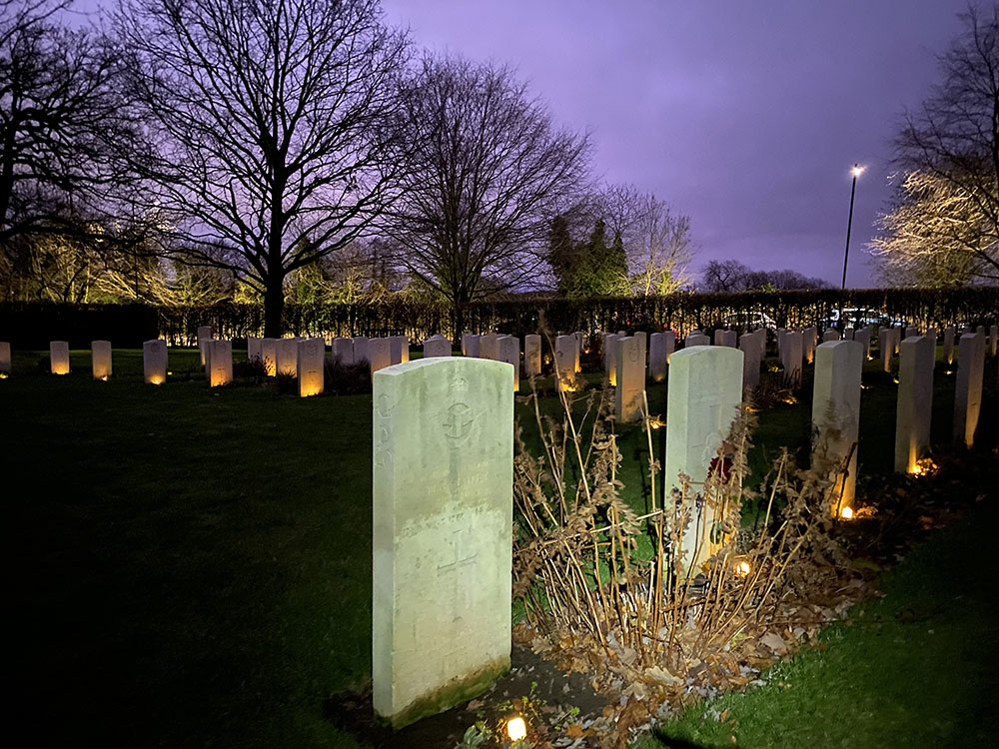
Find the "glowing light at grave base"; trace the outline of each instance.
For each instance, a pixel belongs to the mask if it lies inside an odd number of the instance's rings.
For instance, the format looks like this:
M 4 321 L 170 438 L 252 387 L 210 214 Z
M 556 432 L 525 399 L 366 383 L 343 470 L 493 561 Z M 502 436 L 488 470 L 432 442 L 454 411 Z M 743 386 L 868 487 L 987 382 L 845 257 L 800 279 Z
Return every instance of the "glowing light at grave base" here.
M 511 741 L 518 741 L 524 739 L 527 734 L 526 724 L 523 718 L 518 716 L 511 719 L 507 722 L 507 733 Z
M 844 520 L 852 520 L 854 516 L 854 510 L 850 507 L 847 506 L 840 509 L 840 518 Z
M 661 420 L 659 416 L 656 416 L 649 420 L 649 425 L 652 429 L 657 430 L 661 428 L 666 426 L 666 422 Z
M 0 372 L 0 379 L 6 379 L 9 377 L 9 373 L 5 372 Z
M 914 476 L 925 476 L 933 474 L 937 469 L 938 467 L 931 458 L 923 458 L 922 460 L 916 461 L 909 471 L 910 474 Z
M 751 565 L 746 561 L 740 561 L 736 566 L 736 575 L 740 577 L 744 577 L 748 576 L 751 571 Z
M 149 384 L 156 385 L 160 385 L 163 383 L 163 379 L 158 376 L 151 376 L 148 380 Z

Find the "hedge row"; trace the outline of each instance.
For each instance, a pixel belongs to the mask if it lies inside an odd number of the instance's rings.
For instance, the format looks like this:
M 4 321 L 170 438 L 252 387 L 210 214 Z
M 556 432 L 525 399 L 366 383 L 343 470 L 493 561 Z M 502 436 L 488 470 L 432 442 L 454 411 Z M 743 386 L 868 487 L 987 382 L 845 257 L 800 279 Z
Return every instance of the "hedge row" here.
M 465 331 L 480 332 L 491 330 L 519 335 L 538 331 L 661 330 L 668 327 L 685 336 L 692 329 L 710 330 L 715 327 L 751 328 L 763 320 L 776 327 L 827 326 L 841 307 L 847 317 L 873 318 L 884 324 L 903 321 L 920 327 L 995 323 L 999 317 L 999 287 L 980 287 L 948 291 L 901 289 L 722 293 L 576 300 L 557 298 L 524 298 L 471 304 L 464 310 Z M 174 345 L 193 345 L 198 326 L 210 325 L 216 336 L 233 339 L 262 334 L 264 318 L 262 306 L 227 304 L 205 307 L 168 308 L 143 305 L 83 305 L 40 303 L 0 303 L 0 338 L 23 348 L 42 348 L 52 339 L 68 340 L 73 347 L 85 347 L 94 339 L 110 339 L 115 346 L 136 347 L 144 340 L 162 336 Z M 286 305 L 283 326 L 287 333 L 306 336 L 379 336 L 404 334 L 418 342 L 436 333 L 454 336 L 451 312 L 446 306 L 393 300 L 368 304 Z

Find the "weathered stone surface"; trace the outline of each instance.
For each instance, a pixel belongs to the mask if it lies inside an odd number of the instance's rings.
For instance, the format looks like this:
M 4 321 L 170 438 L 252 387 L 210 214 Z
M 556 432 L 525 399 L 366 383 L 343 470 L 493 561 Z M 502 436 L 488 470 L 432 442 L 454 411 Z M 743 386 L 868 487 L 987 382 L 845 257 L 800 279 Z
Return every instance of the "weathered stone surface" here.
M 423 354 L 424 358 L 430 358 L 451 356 L 452 352 L 452 348 L 451 341 L 443 335 L 437 334 L 424 341 L 423 348 Z
M 633 336 L 619 339 L 617 345 L 617 382 L 615 398 L 617 420 L 622 423 L 641 421 L 644 401 L 646 362 L 642 339 Z
M 451 357 L 416 361 L 382 370 L 373 376 L 373 701 L 375 712 L 397 728 L 471 698 L 509 668 L 511 645 L 511 577 L 513 441 L 513 373 L 509 364 L 472 358 Z
M 519 393 L 520 385 L 520 343 L 519 338 L 507 335 L 498 337 L 498 361 L 504 362 L 510 364 L 514 369 L 514 391 Z
M 839 341 L 841 338 L 840 332 L 835 329 L 829 329 L 824 332 L 823 337 L 823 342 L 830 342 Z
M 662 382 L 666 380 L 667 372 L 667 337 L 666 333 L 657 333 L 651 334 L 649 342 L 649 374 L 653 381 L 658 382 Z
M 755 387 L 759 385 L 761 364 L 760 353 L 758 342 L 758 336 L 754 333 L 747 333 L 740 337 L 739 348 L 743 353 L 743 387 Z
M 278 375 L 284 375 L 297 378 L 298 345 L 298 341 L 293 338 L 276 339 L 275 345 L 276 367 L 276 371 Z
M 67 341 L 50 341 L 50 370 L 52 374 L 59 375 L 64 375 L 69 374 L 70 370 L 69 350 Z
M 810 364 L 814 363 L 814 352 L 818 339 L 818 331 L 816 327 L 812 326 L 807 328 L 803 331 L 803 357 L 806 362 Z
M 690 522 L 683 537 L 683 556 L 685 567 L 696 569 L 718 548 L 711 541 L 711 531 L 715 529 L 716 519 L 713 514 L 701 517 L 696 500 L 719 448 L 730 433 L 731 424 L 738 415 L 741 400 L 744 359 L 742 351 L 733 348 L 698 345 L 673 353 L 669 369 L 667 415 L 667 437 L 664 473 L 664 497 L 670 497 L 673 490 L 681 490 L 680 474 L 686 474 L 694 484 L 690 487 L 685 501 L 690 513 Z M 706 512 L 714 511 L 701 507 Z
M 94 379 L 105 381 L 109 379 L 112 375 L 112 349 L 110 341 L 104 340 L 97 340 L 91 342 L 92 360 L 92 373 Z
M 210 339 L 206 345 L 206 355 L 210 387 L 217 387 L 231 384 L 233 377 L 232 350 L 232 342 L 227 340 L 220 340 Z
M 981 410 L 985 355 L 984 336 L 975 334 L 965 334 L 960 337 L 958 346 L 958 367 L 956 383 L 954 423 L 954 442 L 969 448 L 973 447 Z
M 897 399 L 894 467 L 896 472 L 914 472 L 917 461 L 929 451 L 933 388 L 933 374 L 935 355 L 935 341 L 925 336 L 914 336 L 904 340 L 900 347 L 899 370 L 899 383 Z
M 480 357 L 480 336 L 474 334 L 466 333 L 461 335 L 462 353 L 463 355 L 469 357 Z
M 144 380 L 147 384 L 160 385 L 166 383 L 168 367 L 168 350 L 165 340 L 146 340 L 143 345 L 143 362 Z
M 864 327 L 857 330 L 854 335 L 854 340 L 860 343 L 864 348 L 863 357 L 866 362 L 870 357 L 870 352 L 871 330 L 869 327 Z
M 257 337 L 249 336 L 247 338 L 247 361 L 260 360 L 261 358 L 261 338 Z
M 609 333 L 604 335 L 603 340 L 603 353 L 605 368 L 611 386 L 616 386 L 617 378 L 617 374 L 616 370 L 617 364 L 617 343 L 620 338 L 625 336 Z
M 372 375 L 376 372 L 388 366 L 392 366 L 391 355 L 391 341 L 387 338 L 371 338 L 367 340 L 367 357 Z
M 912 326 L 907 326 L 904 331 L 904 338 L 918 337 L 919 335 L 918 329 Z
M 803 334 L 799 331 L 788 331 L 785 335 L 783 341 L 782 363 L 784 370 L 784 381 L 787 386 L 796 389 L 801 386 L 801 379 L 803 356 Z
M 994 357 L 999 353 L 999 325 L 993 324 L 990 328 L 988 339 L 988 352 L 989 356 Z
M 261 359 L 265 369 L 266 376 L 271 377 L 276 376 L 277 370 L 277 339 L 269 338 L 263 338 L 261 341 Z
M 527 334 L 524 339 L 524 372 L 527 377 L 536 377 L 540 376 L 542 369 L 542 340 L 540 335 L 536 334 Z
M 11 350 L 10 343 L 6 341 L 0 341 L 0 373 L 7 374 L 11 374 L 12 367 Z
M 331 352 L 334 359 L 338 359 L 342 365 L 349 366 L 355 364 L 354 342 L 351 338 L 339 337 L 335 337 L 332 342 L 331 348 Z
M 830 475 L 837 474 L 829 499 L 831 512 L 838 516 L 844 507 L 853 507 L 855 491 L 860 409 L 861 379 L 863 360 L 863 347 L 855 341 L 829 341 L 816 347 L 815 375 L 812 408 L 813 444 L 813 466 L 822 456 L 830 462 Z
M 893 329 L 885 328 L 879 331 L 879 354 L 882 366 L 882 370 L 887 373 L 891 371 L 891 362 L 893 354 Z
M 325 371 L 325 343 L 323 339 L 313 338 L 298 342 L 297 351 L 297 373 L 300 397 L 308 397 L 324 393 Z

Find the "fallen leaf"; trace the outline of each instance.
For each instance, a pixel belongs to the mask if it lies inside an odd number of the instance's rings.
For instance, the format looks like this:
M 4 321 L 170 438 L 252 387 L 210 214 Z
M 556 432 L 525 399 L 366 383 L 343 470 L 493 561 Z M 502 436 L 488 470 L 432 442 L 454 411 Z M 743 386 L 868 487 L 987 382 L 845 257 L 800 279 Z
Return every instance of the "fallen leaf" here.
M 787 654 L 788 650 L 785 641 L 777 634 L 772 632 L 768 632 L 759 638 L 760 643 L 775 653 L 779 655 Z

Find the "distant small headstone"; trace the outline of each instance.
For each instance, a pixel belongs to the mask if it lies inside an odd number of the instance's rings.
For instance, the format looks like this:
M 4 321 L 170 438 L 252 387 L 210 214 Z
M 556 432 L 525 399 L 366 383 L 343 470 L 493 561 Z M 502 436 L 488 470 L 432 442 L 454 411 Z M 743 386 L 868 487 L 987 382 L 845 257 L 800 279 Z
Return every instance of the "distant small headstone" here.
M 332 342 L 331 351 L 333 358 L 339 360 L 342 366 L 350 366 L 354 364 L 354 342 L 351 338 L 339 337 L 335 337 Z
M 204 367 L 207 363 L 207 343 L 212 337 L 212 331 L 211 326 L 199 326 L 196 332 L 197 342 L 200 354 L 201 364 Z
M 300 397 L 309 397 L 323 393 L 325 382 L 325 343 L 323 339 L 316 338 L 299 341 L 297 348 L 297 372 Z
M 943 361 L 949 366 L 953 364 L 954 360 L 954 351 L 955 335 L 956 331 L 955 326 L 952 325 L 945 328 L 943 334 Z
M 209 373 L 209 383 L 210 387 L 229 385 L 233 379 L 232 352 L 232 341 L 211 339 L 206 343 L 206 357 L 208 361 Z
M 615 397 L 616 413 L 619 423 L 641 422 L 643 413 L 646 369 L 645 354 L 642 340 L 634 336 L 618 339 L 617 346 L 617 383 Z
M 958 347 L 958 366 L 955 395 L 954 430 L 954 442 L 969 449 L 973 447 L 981 410 L 985 357 L 984 336 L 976 334 L 965 334 L 960 337 Z
M 365 336 L 356 336 L 352 338 L 353 346 L 353 360 L 354 364 L 359 364 L 363 362 L 370 362 L 369 350 L 370 342 L 369 338 Z
M 810 364 L 814 363 L 814 351 L 818 341 L 818 329 L 814 326 L 810 326 L 803 331 L 803 355 L 804 361 Z
M 275 341 L 276 365 L 276 371 L 278 375 L 297 377 L 298 345 L 298 341 L 293 338 L 282 338 Z
M 264 366 L 266 376 L 271 377 L 276 376 L 277 370 L 277 345 L 278 339 L 268 338 L 264 337 L 261 341 L 261 359 Z
M 824 332 L 823 337 L 823 342 L 833 342 L 841 340 L 840 332 L 835 329 L 829 329 Z
M 424 341 L 423 348 L 423 358 L 430 358 L 451 356 L 452 352 L 452 348 L 451 341 L 442 335 L 437 334 Z
M 514 372 L 514 379 L 513 388 L 515 392 L 519 392 L 520 386 L 520 342 L 518 337 L 508 336 L 500 336 L 497 343 L 498 353 L 498 361 L 504 362 L 512 365 Z
M 656 382 L 662 382 L 666 380 L 667 372 L 667 334 L 658 332 L 651 335 L 649 341 L 649 376 Z
M 803 334 L 799 331 L 788 331 L 785 335 L 783 341 L 782 362 L 784 369 L 784 379 L 785 385 L 793 389 L 799 388 L 801 384 L 803 353 Z
M 524 339 L 524 372 L 527 377 L 536 377 L 540 376 L 542 369 L 542 340 L 540 335 L 536 334 L 527 334 Z
M 739 348 L 743 353 L 743 388 L 749 387 L 752 388 L 759 385 L 761 364 L 760 353 L 758 342 L 758 336 L 754 333 L 747 333 L 740 336 Z
M 575 380 L 575 364 L 578 354 L 577 338 L 571 335 L 558 335 L 555 342 L 555 363 L 557 375 L 557 385 L 560 390 L 572 384 Z
M 935 354 L 935 342 L 926 336 L 912 336 L 901 342 L 899 362 L 899 384 L 897 398 L 894 464 L 895 472 L 913 473 L 917 462 L 929 450 L 933 389 L 933 374 Z
M 392 364 L 405 363 L 409 361 L 409 344 L 408 337 L 404 335 L 390 336 L 391 356 Z
M 709 346 L 711 342 L 710 338 L 706 335 L 697 330 L 695 330 L 684 339 L 684 349 L 699 346 Z
M 498 341 L 499 337 L 497 333 L 492 332 L 479 337 L 479 357 L 492 360 L 498 360 L 499 356 Z
M 828 341 L 816 347 L 815 370 L 812 409 L 813 441 L 813 466 L 816 465 L 816 456 L 824 456 L 830 465 L 831 477 L 836 476 L 829 497 L 831 513 L 838 517 L 844 507 L 853 508 L 856 479 L 863 352 L 861 344 L 854 341 Z
M 392 366 L 391 359 L 391 341 L 387 338 L 371 338 L 367 340 L 367 357 L 372 375 L 376 372 L 388 366 Z
M 480 336 L 475 334 L 465 333 L 461 335 L 462 354 L 467 357 L 473 357 L 478 358 L 480 355 Z
M 247 338 L 247 359 L 250 363 L 255 360 L 262 360 L 261 349 L 262 339 L 257 337 L 249 336 Z
M 0 341 L 0 373 L 7 375 L 11 374 L 12 368 L 11 348 L 9 342 L 5 341 Z

